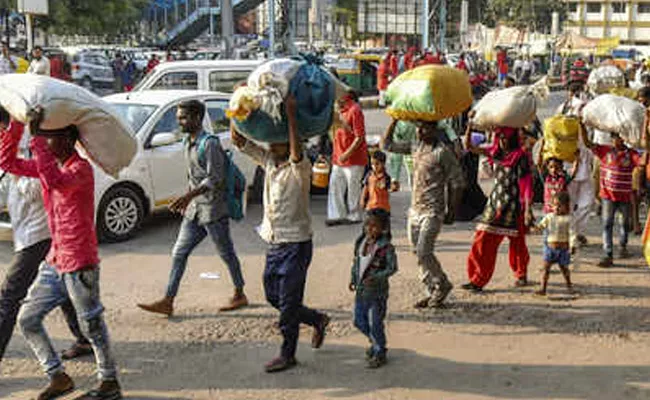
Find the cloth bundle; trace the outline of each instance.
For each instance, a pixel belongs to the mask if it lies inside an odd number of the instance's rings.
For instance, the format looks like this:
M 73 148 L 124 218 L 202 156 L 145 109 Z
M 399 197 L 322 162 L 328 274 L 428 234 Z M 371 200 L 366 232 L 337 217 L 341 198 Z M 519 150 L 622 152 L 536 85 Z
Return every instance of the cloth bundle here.
M 484 130 L 499 126 L 518 128 L 526 127 L 534 121 L 538 105 L 542 101 L 548 96 L 549 90 L 544 79 L 539 82 L 530 86 L 519 86 L 501 90 L 492 91 L 485 96 L 475 105 L 474 109 L 475 113 L 471 121 L 472 125 L 480 129 Z
M 625 97 L 608 94 L 598 96 L 584 107 L 582 114 L 583 122 L 587 125 L 602 131 L 618 134 L 627 142 L 634 147 L 639 147 L 643 125 L 645 118 L 645 108 L 638 102 Z
M 128 166 L 137 152 L 137 144 L 134 133 L 128 124 L 124 122 L 111 105 L 92 93 L 76 85 L 46 76 L 19 74 L 8 74 L 0 77 L 0 106 L 6 109 L 13 118 L 23 123 L 28 123 L 31 110 L 38 106 L 44 108 L 44 119 L 40 127 L 45 130 L 56 130 L 75 124 L 79 130 L 81 146 L 89 158 L 105 172 L 110 175 L 116 177 L 122 169 Z
M 596 68 L 591 72 L 587 81 L 587 86 L 591 93 L 595 95 L 604 94 L 615 88 L 622 88 L 626 86 L 626 83 L 624 73 L 618 67 L 611 65 L 607 65 Z
M 286 58 L 271 61 L 262 65 L 251 74 L 248 81 L 248 86 L 237 89 L 231 100 L 227 115 L 233 119 L 236 129 L 253 140 L 270 143 L 280 143 L 288 141 L 288 123 L 284 106 L 284 100 L 289 94 L 295 97 L 297 104 L 297 117 L 298 131 L 305 138 L 326 134 L 332 123 L 335 100 L 348 89 L 312 59 L 294 59 Z
M 404 120 L 437 121 L 457 116 L 468 109 L 472 105 L 473 99 L 469 77 L 466 72 L 450 67 L 438 65 L 426 65 L 406 72 L 398 76 L 388 87 L 384 98 L 389 106 L 386 111 L 393 119 Z

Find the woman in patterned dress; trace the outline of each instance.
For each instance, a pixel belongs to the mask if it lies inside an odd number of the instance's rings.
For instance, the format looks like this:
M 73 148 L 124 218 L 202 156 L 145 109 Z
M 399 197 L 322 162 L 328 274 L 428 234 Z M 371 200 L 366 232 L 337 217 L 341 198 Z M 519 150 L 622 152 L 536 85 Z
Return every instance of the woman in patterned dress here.
M 468 139 L 471 135 L 466 135 L 466 146 L 469 151 L 486 156 L 493 166 L 495 181 L 481 220 L 477 227 L 473 245 L 470 251 L 467 264 L 469 282 L 461 287 L 467 290 L 478 292 L 489 282 L 494 272 L 498 248 L 505 237 L 509 238 L 509 262 L 516 279 L 515 286 L 525 286 L 527 282 L 527 267 L 530 259 L 525 240 L 526 226 L 532 222 L 532 179 L 530 159 L 522 147 L 518 130 L 514 128 L 499 127 L 494 130 L 494 142 L 490 148 L 475 147 Z

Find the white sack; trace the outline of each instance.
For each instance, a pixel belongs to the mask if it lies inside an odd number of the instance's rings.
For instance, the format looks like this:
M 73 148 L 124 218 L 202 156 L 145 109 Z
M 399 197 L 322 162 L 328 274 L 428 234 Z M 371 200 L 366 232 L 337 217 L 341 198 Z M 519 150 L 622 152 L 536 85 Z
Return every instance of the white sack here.
M 638 146 L 640 142 L 641 134 L 645 116 L 645 108 L 639 103 L 625 97 L 608 94 L 604 94 L 597 97 L 586 105 L 583 110 L 582 115 L 583 121 L 586 125 L 602 131 L 619 134 L 623 139 L 633 146 Z
M 6 109 L 12 117 L 21 122 L 28 123 L 28 112 L 38 105 L 44 109 L 44 119 L 40 128 L 47 130 L 61 129 L 71 125 L 76 125 L 80 133 L 80 142 L 90 159 L 109 175 L 117 176 L 120 170 L 128 166 L 137 152 L 137 145 L 132 130 L 113 109 L 111 105 L 92 93 L 76 85 L 49 77 L 30 74 L 7 74 L 0 77 L 0 105 Z
M 537 106 L 548 94 L 548 89 L 544 80 L 532 86 L 519 86 L 490 92 L 483 97 L 473 108 L 475 113 L 471 121 L 473 126 L 482 129 L 489 129 L 496 126 L 519 128 L 525 127 L 532 123 L 536 116 Z
M 594 69 L 590 74 L 587 81 L 587 86 L 591 93 L 596 95 L 601 94 L 608 93 L 611 89 L 625 87 L 625 77 L 623 72 L 615 66 L 607 65 Z

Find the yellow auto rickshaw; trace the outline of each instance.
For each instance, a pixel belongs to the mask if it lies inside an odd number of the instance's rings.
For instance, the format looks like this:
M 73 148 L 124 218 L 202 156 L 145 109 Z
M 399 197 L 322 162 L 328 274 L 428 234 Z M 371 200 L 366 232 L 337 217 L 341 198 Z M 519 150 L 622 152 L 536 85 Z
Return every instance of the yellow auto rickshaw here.
M 355 90 L 363 95 L 370 95 L 377 94 L 377 70 L 383 56 L 370 54 L 347 54 L 340 56 L 336 65 L 336 70 L 341 80 Z

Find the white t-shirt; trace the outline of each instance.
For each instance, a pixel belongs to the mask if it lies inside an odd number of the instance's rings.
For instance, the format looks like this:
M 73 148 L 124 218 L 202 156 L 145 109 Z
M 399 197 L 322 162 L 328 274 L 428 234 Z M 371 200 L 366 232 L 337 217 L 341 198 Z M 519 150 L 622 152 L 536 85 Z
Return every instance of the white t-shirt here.
M 27 72 L 30 73 L 40 75 L 50 76 L 50 63 L 48 57 L 43 56 L 39 59 L 41 60 L 33 59 L 31 62 Z

